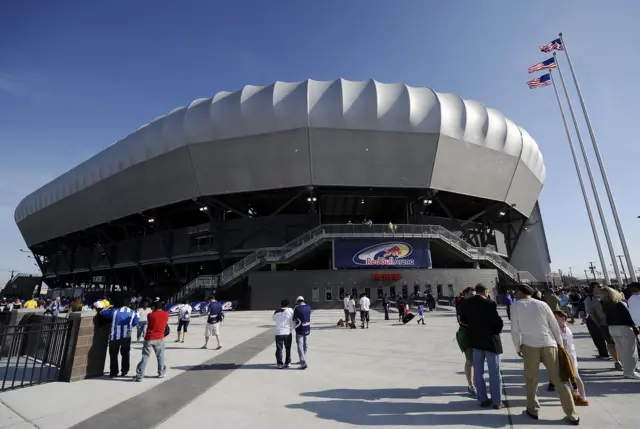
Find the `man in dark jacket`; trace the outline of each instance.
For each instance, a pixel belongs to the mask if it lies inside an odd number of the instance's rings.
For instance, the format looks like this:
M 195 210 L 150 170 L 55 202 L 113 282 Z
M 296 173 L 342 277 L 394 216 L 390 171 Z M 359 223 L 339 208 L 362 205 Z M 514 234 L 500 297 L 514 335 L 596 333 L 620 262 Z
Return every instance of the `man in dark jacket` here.
M 298 355 L 299 355 L 300 367 L 303 370 L 307 368 L 307 337 L 309 336 L 311 327 L 310 317 L 311 313 L 311 307 L 305 303 L 303 297 L 299 296 L 296 301 L 296 306 L 294 309 L 293 320 L 296 333 L 296 339 Z
M 473 351 L 473 361 L 477 398 L 481 406 L 486 407 L 493 405 L 494 409 L 503 409 L 504 405 L 501 400 L 500 356 L 503 352 L 500 336 L 504 324 L 498 313 L 496 303 L 488 299 L 488 288 L 480 283 L 476 288 L 476 296 L 465 301 L 460 310 L 459 318 L 461 323 L 467 326 L 468 342 Z M 489 376 L 491 399 L 488 398 L 484 376 L 484 369 L 485 359 L 489 370 Z

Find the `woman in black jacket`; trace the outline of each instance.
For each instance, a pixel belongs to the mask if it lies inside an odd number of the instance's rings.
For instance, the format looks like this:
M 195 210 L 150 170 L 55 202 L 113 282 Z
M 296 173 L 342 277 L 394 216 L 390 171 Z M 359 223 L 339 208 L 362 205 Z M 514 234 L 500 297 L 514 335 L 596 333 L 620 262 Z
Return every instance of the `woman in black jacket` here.
M 621 293 L 609 287 L 603 287 L 600 291 L 600 296 L 610 334 L 616 344 L 616 348 L 622 364 L 625 378 L 640 380 L 640 374 L 635 370 L 638 363 L 637 338 L 639 330 L 632 318 Z

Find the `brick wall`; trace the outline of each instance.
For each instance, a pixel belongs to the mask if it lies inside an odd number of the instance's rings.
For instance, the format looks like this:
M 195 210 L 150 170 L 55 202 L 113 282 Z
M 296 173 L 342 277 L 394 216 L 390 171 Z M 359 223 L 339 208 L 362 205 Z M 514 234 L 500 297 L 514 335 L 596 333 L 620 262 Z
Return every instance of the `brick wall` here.
M 103 376 L 108 347 L 109 324 L 97 317 L 95 312 L 89 311 L 87 312 L 78 312 L 70 313 L 69 317 L 73 322 L 73 326 L 69 343 L 68 348 L 66 365 L 61 374 L 60 380 L 72 382 L 89 378 L 94 378 Z

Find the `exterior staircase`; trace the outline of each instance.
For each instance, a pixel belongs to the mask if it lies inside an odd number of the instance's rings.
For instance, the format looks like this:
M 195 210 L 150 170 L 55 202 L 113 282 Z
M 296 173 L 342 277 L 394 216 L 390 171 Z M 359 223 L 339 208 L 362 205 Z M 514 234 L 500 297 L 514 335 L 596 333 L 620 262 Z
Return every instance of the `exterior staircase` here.
M 197 292 L 209 289 L 213 290 L 222 287 L 242 278 L 245 274 L 266 264 L 288 262 L 326 241 L 336 238 L 376 238 L 391 239 L 414 238 L 425 238 L 442 241 L 472 261 L 487 261 L 513 280 L 519 283 L 534 283 L 538 281 L 527 271 L 519 271 L 497 254 L 493 248 L 475 247 L 442 226 L 436 225 L 393 225 L 393 231 L 389 225 L 341 224 L 326 224 L 315 228 L 277 249 L 259 249 L 217 275 L 206 275 L 200 276 L 190 282 L 172 297 L 173 302 L 177 302 Z

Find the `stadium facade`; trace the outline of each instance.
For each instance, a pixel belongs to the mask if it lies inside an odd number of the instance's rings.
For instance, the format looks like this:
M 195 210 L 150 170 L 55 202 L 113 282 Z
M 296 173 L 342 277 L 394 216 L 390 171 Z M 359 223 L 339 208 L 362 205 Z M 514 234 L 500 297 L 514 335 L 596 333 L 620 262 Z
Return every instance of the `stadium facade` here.
M 544 281 L 551 265 L 538 199 L 546 176 L 541 151 L 528 133 L 498 112 L 479 103 L 429 89 L 372 81 L 339 81 L 277 82 L 268 86 L 247 86 L 236 92 L 222 92 L 164 114 L 26 197 L 16 209 L 15 220 L 51 288 L 72 286 L 98 289 L 126 288 L 178 298 L 207 294 L 213 289 L 226 298 L 239 299 L 239 308 L 271 308 L 284 297 L 303 295 L 317 307 L 337 307 L 343 294 L 368 292 L 374 301 L 383 294 L 430 290 L 445 297 L 481 280 L 495 286 L 526 281 Z

